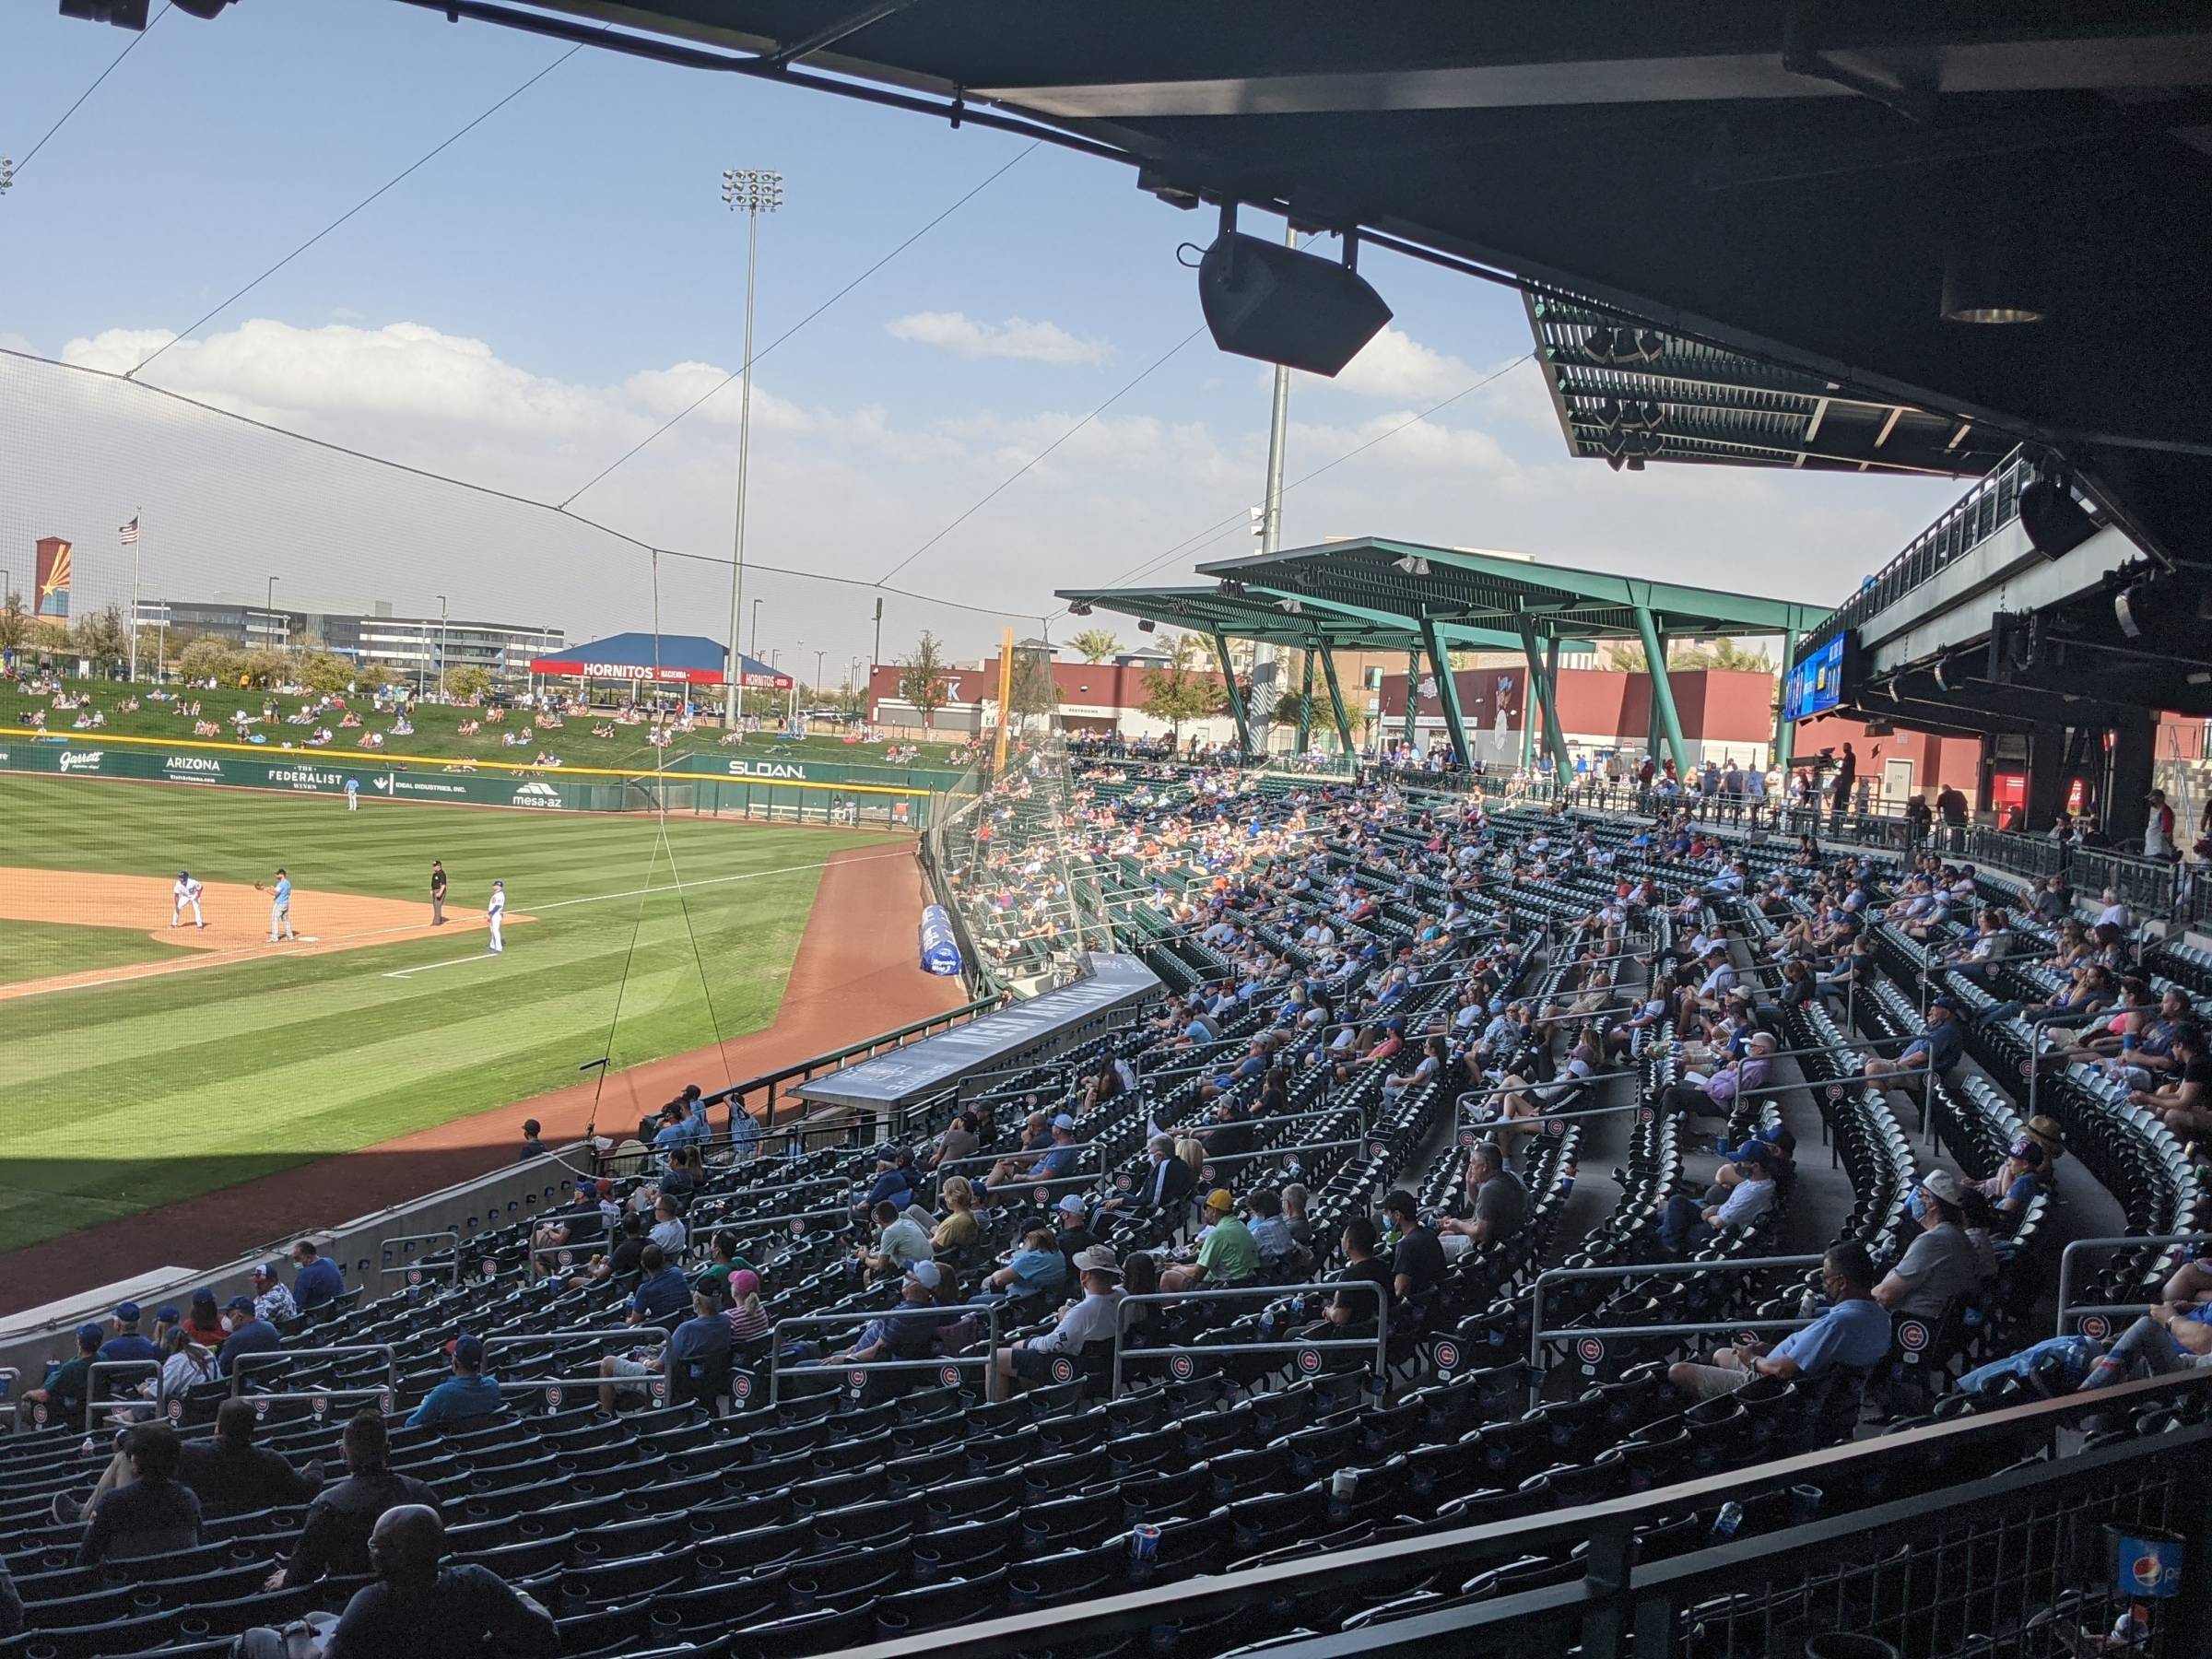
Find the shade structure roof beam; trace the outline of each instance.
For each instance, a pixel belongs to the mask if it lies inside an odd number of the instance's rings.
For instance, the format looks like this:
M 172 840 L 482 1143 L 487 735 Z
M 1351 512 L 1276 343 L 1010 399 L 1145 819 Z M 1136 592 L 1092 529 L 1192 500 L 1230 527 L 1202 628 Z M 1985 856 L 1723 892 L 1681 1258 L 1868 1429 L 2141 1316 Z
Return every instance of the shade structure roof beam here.
M 1453 617 L 1454 598 L 1465 593 L 1483 613 L 1508 618 L 1522 611 L 1548 612 L 1539 627 L 1550 634 L 1621 638 L 1640 637 L 1633 611 L 1649 607 L 1664 631 L 1710 637 L 1762 633 L 1815 626 L 1830 614 L 1825 606 L 1515 559 L 1484 552 L 1364 537 L 1349 541 L 1212 562 L 1200 567 L 1200 573 L 1296 594 L 1360 604 L 1335 585 L 1349 572 L 1363 572 L 1368 582 L 1381 582 L 1400 559 L 1425 559 L 1431 576 L 1399 578 L 1420 591 L 1414 599 L 1441 619 Z

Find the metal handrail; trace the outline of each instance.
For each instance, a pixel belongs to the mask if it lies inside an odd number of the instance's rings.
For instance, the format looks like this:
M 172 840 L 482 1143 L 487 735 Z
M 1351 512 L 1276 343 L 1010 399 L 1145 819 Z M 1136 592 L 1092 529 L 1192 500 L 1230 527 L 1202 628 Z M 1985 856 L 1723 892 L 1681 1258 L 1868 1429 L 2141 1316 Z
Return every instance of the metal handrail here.
M 2054 1335 L 2065 1335 L 2069 1319 L 2078 1315 L 2107 1314 L 2124 1312 L 2139 1313 L 2147 1311 L 2147 1305 L 2075 1304 L 2073 1298 L 2077 1259 L 2082 1253 L 2178 1245 L 2200 1246 L 2212 1240 L 2212 1235 L 2200 1231 L 2155 1235 L 2115 1235 L 2070 1241 L 2062 1251 L 2057 1288 L 2057 1310 Z
M 959 1355 L 920 1360 L 841 1361 L 832 1368 L 826 1359 L 794 1368 L 823 1374 L 834 1369 L 844 1372 L 848 1386 L 856 1394 L 865 1388 L 866 1375 L 879 1371 L 930 1370 L 955 1373 L 944 1379 L 948 1385 L 957 1380 L 959 1371 L 979 1366 L 983 1371 L 985 1400 L 996 1398 L 995 1358 L 1000 1332 L 1001 1304 L 994 1302 L 981 1306 L 985 1319 L 985 1347 L 981 1355 Z M 791 1316 L 778 1321 L 773 1328 L 771 1352 L 770 1405 L 779 1405 L 785 1328 L 830 1326 L 849 1329 L 882 1319 L 931 1317 L 948 1324 L 977 1312 L 974 1303 L 953 1306 L 900 1306 L 865 1312 Z
M 394 1245 L 418 1243 L 432 1240 L 452 1240 L 452 1282 L 457 1286 L 462 1278 L 462 1239 L 457 1229 L 449 1228 L 421 1234 L 394 1236 L 379 1240 L 380 1265 L 378 1269 L 380 1284 L 395 1273 L 408 1273 L 410 1285 L 423 1283 L 423 1264 L 433 1253 L 425 1252 L 422 1257 L 410 1263 L 394 1265 L 390 1262 L 390 1253 Z
M 618 1341 L 634 1346 L 652 1346 L 651 1334 L 659 1333 L 665 1344 L 667 1333 L 660 1325 L 641 1324 L 623 1327 L 589 1327 L 542 1333 L 516 1333 L 488 1335 L 485 1339 L 485 1371 L 488 1372 L 494 1347 L 546 1347 L 571 1340 Z M 666 1398 L 668 1384 L 665 1371 L 659 1377 L 648 1379 L 609 1379 L 597 1375 L 491 1379 L 501 1394 L 544 1391 L 548 1408 L 557 1408 L 561 1403 L 561 1391 L 567 1387 L 596 1388 L 611 1382 L 618 1388 L 631 1382 L 642 1382 L 656 1404 Z
M 1217 1165 L 1240 1164 L 1306 1151 L 1381 1147 L 1382 1143 L 1360 1138 L 1304 1143 L 1216 1156 L 1209 1155 L 1198 1172 L 1199 1181 L 1204 1182 L 1214 1180 Z
M 1372 1347 L 1374 1376 L 1386 1375 L 1390 1300 L 1383 1286 L 1365 1279 L 1326 1283 L 1238 1287 L 1199 1287 L 1182 1291 L 1124 1295 L 1117 1303 L 1109 1397 L 1120 1397 L 1124 1362 L 1132 1359 L 1166 1358 L 1173 1370 L 1180 1356 L 1194 1375 L 1198 1358 L 1241 1353 L 1315 1353 L 1314 1370 L 1318 1371 L 1322 1351 Z M 1300 1341 L 1210 1344 L 1196 1347 L 1126 1349 L 1127 1311 L 1134 1307 L 1212 1300 L 1271 1300 L 1322 1291 L 1372 1294 L 1377 1304 L 1376 1333 L 1371 1342 L 1366 1338 L 1320 1338 Z
M 398 1378 L 395 1347 L 390 1344 L 356 1344 L 305 1348 L 267 1350 L 238 1356 L 230 1364 L 231 1397 L 242 1394 L 246 1368 L 305 1359 L 318 1359 L 367 1354 L 382 1356 L 385 1361 L 386 1389 L 395 1388 Z
M 112 1373 L 124 1371 L 150 1371 L 158 1381 L 163 1368 L 163 1362 L 159 1360 L 104 1360 L 95 1359 L 88 1367 L 83 1428 L 89 1433 L 95 1411 L 99 1409 L 151 1409 L 151 1403 L 143 1400 L 100 1399 L 100 1378 L 102 1372 Z
M 1682 1275 L 1697 1273 L 1745 1273 L 1822 1265 L 1825 1257 L 1814 1254 L 1700 1262 L 1643 1264 L 1639 1265 L 1547 1269 L 1538 1274 L 1532 1286 L 1532 1330 L 1529 1357 L 1531 1371 L 1531 1407 L 1539 1400 L 1547 1373 L 1543 1364 L 1543 1346 L 1546 1340 L 1558 1340 L 1604 1327 L 1547 1333 L 1544 1327 L 1543 1311 L 1547 1287 L 1557 1282 L 1606 1278 L 1626 1279 L 1650 1276 Z

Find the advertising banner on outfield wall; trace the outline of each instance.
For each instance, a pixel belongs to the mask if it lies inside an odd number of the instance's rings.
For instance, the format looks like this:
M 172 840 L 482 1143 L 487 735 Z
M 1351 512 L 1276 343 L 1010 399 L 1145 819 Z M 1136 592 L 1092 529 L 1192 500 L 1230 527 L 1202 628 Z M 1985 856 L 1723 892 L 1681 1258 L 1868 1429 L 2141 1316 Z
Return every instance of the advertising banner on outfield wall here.
M 591 778 L 418 769 L 305 754 L 242 755 L 210 749 L 0 736 L 0 771 L 105 778 L 340 796 L 353 779 L 362 799 L 491 806 L 546 812 L 673 812 L 762 820 L 918 830 L 926 824 L 929 795 L 830 787 L 828 779 L 720 778 L 692 774 Z
M 669 770 L 693 775 L 733 779 L 905 787 L 943 792 L 953 788 L 964 775 L 961 771 L 940 769 L 786 759 L 742 757 L 727 758 L 709 753 L 681 756 Z

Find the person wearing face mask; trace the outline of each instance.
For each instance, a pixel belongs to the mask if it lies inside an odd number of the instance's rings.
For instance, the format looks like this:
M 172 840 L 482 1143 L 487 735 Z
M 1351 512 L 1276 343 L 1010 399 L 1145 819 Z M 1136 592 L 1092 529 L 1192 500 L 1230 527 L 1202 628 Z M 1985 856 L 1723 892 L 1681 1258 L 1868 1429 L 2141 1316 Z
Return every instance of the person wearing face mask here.
M 1978 1288 L 1981 1283 L 1980 1263 L 1962 1226 L 1962 1201 L 1959 1182 L 1948 1171 L 1931 1170 L 1910 1194 L 1911 1213 L 1923 1230 L 1893 1268 L 1874 1288 L 1874 1299 L 1893 1314 L 1930 1319 L 1940 1316 L 1957 1298 Z
M 282 1347 L 282 1338 L 274 1325 L 255 1313 L 253 1298 L 241 1295 L 230 1299 L 222 1318 L 226 1335 L 217 1357 L 218 1371 L 227 1377 L 241 1356 L 275 1351 Z

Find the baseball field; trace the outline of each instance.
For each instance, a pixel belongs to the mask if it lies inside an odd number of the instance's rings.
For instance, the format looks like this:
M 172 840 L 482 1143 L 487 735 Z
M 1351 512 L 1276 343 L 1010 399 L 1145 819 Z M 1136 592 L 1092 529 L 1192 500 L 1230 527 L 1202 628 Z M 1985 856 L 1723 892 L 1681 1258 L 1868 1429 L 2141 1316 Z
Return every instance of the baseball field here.
M 912 859 L 911 839 L 855 830 L 414 805 L 214 790 L 0 774 L 0 1075 L 6 1077 L 6 1184 L 0 1184 L 0 1253 L 576 1085 L 580 1065 L 605 1055 L 616 1070 L 727 1042 L 774 1022 L 828 864 Z M 297 943 L 268 945 L 269 884 L 279 865 L 289 872 Z M 171 928 L 171 886 L 182 869 L 202 883 L 206 928 Z M 483 909 L 494 877 L 508 895 L 504 954 L 489 954 Z M 451 880 L 446 926 L 429 926 L 431 860 L 441 860 Z M 912 916 L 870 917 L 907 947 Z M 872 1029 L 865 1008 L 850 1010 L 855 1036 Z M 702 1085 L 725 1080 L 702 1064 Z

